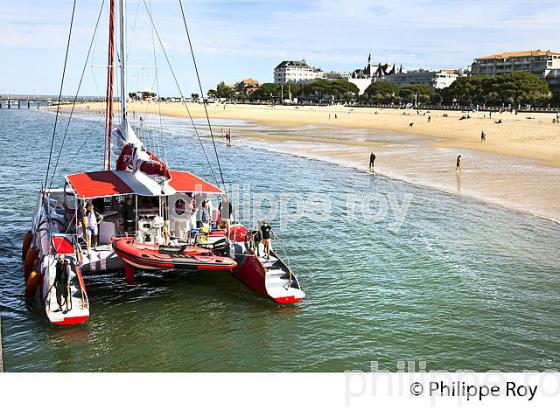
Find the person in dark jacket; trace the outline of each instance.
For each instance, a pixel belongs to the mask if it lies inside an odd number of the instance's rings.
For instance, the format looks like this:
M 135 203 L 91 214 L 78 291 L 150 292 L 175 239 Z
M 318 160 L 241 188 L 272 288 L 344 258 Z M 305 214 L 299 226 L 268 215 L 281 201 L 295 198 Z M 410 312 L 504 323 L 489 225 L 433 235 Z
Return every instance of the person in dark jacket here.
M 230 228 L 233 211 L 233 206 L 228 200 L 226 195 L 224 194 L 220 203 L 219 204 L 220 219 L 219 224 L 220 227 L 225 229 L 226 233 L 226 237 L 229 237 Z
M 369 165 L 369 171 L 372 172 L 374 171 L 374 164 L 376 157 L 374 153 L 373 152 L 370 154 Z
M 55 279 L 52 285 L 55 287 L 57 302 L 59 307 L 59 311 L 61 311 L 65 314 L 70 310 L 70 294 L 69 294 L 71 275 L 71 268 L 68 260 L 64 259 L 63 255 L 60 255 L 56 265 L 56 272 Z M 62 311 L 63 307 L 66 304 L 66 310 Z
M 262 221 L 261 226 L 262 242 L 264 246 L 264 255 L 268 260 L 270 257 L 271 243 L 272 229 L 266 220 Z
M 135 231 L 135 215 L 134 210 L 132 206 L 132 198 L 127 198 L 125 202 L 120 209 L 119 213 L 123 220 L 123 225 L 124 233 L 128 235 L 133 235 Z

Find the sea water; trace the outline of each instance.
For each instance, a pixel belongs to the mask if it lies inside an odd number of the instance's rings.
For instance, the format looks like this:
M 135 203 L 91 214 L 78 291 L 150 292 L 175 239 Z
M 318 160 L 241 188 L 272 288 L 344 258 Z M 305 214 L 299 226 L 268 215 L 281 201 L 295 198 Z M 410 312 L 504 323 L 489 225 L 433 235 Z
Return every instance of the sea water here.
M 321 371 L 370 370 L 373 361 L 380 370 L 398 371 L 406 360 L 428 370 L 521 371 L 560 370 L 560 226 L 552 222 L 458 196 L 314 160 L 262 150 L 236 136 L 233 148 L 218 141 L 217 150 L 226 184 L 249 184 L 250 196 L 264 194 L 280 200 L 285 193 L 295 194 L 285 208 L 293 213 L 287 222 L 279 215 L 270 221 L 280 239 L 272 244 L 285 253 L 307 296 L 299 305 L 279 306 L 256 295 L 228 273 L 139 272 L 135 285 L 126 285 L 123 273 L 92 274 L 85 279 L 91 305 L 89 322 L 75 327 L 55 327 L 49 324 L 37 302 L 25 302 L 20 244 L 30 221 L 45 174 L 54 120 L 53 113 L 25 110 L 0 110 L 0 135 L 3 159 L 0 171 L 0 300 L 5 371 Z M 146 133 L 145 142 L 168 160 L 172 168 L 188 170 L 214 183 L 202 146 L 219 180 L 218 165 L 206 131 L 199 142 L 186 120 L 162 119 L 162 134 Z M 103 168 L 103 118 L 77 116 L 71 123 L 53 184 L 61 186 L 65 174 Z M 354 195 L 371 199 L 367 213 L 360 206 L 351 218 L 348 214 L 348 197 Z M 318 219 L 313 214 L 316 198 L 329 199 L 330 209 Z M 389 203 L 392 196 L 399 207 L 409 201 L 400 227 Z M 68 113 L 60 118 L 56 141 L 63 139 Z M 236 122 L 215 121 L 216 133 Z M 59 152 L 59 143 L 54 145 L 52 170 Z M 386 198 L 386 215 L 377 211 Z M 160 128 L 158 120 L 145 125 Z M 309 205 L 298 211 L 297 202 Z

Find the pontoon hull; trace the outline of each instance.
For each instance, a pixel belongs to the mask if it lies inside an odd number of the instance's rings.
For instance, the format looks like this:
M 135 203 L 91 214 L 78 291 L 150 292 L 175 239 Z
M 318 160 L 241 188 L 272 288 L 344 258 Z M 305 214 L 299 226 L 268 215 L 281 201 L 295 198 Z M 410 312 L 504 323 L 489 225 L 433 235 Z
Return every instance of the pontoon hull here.
M 264 298 L 271 299 L 275 302 L 281 304 L 291 304 L 300 302 L 305 297 L 305 293 L 300 290 L 297 277 L 290 273 L 290 279 L 286 280 L 286 286 L 279 289 L 273 289 L 270 283 L 274 280 L 261 261 L 259 257 L 254 254 L 242 254 L 237 257 L 238 264 L 237 268 L 232 271 L 233 275 L 251 289 Z M 284 263 L 278 259 L 281 264 L 287 269 Z M 275 254 L 272 255 L 277 258 Z

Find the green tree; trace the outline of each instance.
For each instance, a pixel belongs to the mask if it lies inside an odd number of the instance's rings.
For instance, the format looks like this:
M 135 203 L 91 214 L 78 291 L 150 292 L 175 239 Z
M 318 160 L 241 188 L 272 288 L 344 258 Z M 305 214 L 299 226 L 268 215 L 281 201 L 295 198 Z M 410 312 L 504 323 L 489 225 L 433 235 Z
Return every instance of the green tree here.
M 433 88 L 420 84 L 411 84 L 406 86 L 401 89 L 399 94 L 402 99 L 406 102 L 411 103 L 424 104 L 430 101 L 436 94 Z
M 216 97 L 219 98 L 223 98 L 230 99 L 235 97 L 236 93 L 234 89 L 230 86 L 226 85 L 223 81 L 217 85 L 216 90 Z
M 546 101 L 550 95 L 548 84 L 546 81 L 532 74 L 519 72 L 496 76 L 490 87 L 492 91 L 496 93 L 501 102 L 509 104 L 533 104 Z
M 301 94 L 301 87 L 299 84 L 295 83 L 285 83 L 283 88 L 284 94 L 284 99 L 289 98 L 289 93 L 291 93 L 292 97 L 292 98 L 296 97 Z M 281 85 L 279 88 L 280 92 L 278 93 L 281 93 Z
M 327 98 L 339 101 L 349 101 L 355 99 L 359 91 L 358 87 L 356 85 L 345 80 L 336 80 L 332 81 L 323 79 L 319 79 L 307 84 L 303 86 L 303 91 L 306 96 L 314 96 L 320 98 Z
M 486 104 L 493 104 L 497 105 L 506 104 L 518 105 L 519 104 L 533 104 L 544 103 L 548 101 L 550 97 L 548 83 L 544 80 L 530 73 L 518 72 L 520 73 L 511 73 L 495 76 L 484 76 L 462 77 L 457 79 L 444 93 L 444 101 L 448 103 L 455 101 L 463 105 Z
M 192 92 L 191 97 L 193 101 L 197 101 L 199 97 L 199 94 L 197 93 L 193 93 Z
M 396 84 L 391 82 L 385 81 L 377 81 L 379 82 L 374 82 L 367 87 L 362 97 L 362 99 L 369 102 L 380 103 L 389 103 L 398 102 L 398 98 L 400 91 L 400 87 Z
M 277 84 L 273 83 L 262 83 L 259 89 L 252 93 L 251 98 L 256 100 L 269 101 L 274 99 L 274 97 L 278 97 L 280 93 L 279 88 L 281 87 Z

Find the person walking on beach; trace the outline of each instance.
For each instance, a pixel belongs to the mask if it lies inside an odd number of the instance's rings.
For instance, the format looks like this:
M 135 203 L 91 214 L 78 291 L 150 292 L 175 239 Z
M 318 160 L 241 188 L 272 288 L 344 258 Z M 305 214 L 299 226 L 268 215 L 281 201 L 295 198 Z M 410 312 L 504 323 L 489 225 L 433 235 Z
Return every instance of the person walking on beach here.
M 431 116 L 428 116 L 428 123 L 432 122 L 431 121 Z
M 337 115 L 335 112 L 334 117 L 336 119 L 337 119 Z
M 481 133 L 481 143 L 486 141 L 486 135 L 483 130 Z
M 374 164 L 376 157 L 374 153 L 372 152 L 371 151 L 369 162 L 369 170 L 370 172 L 374 172 Z
M 458 155 L 456 161 L 456 172 L 461 172 L 461 155 Z
M 231 129 L 228 129 L 228 132 L 226 134 L 227 146 L 230 147 L 231 147 Z

